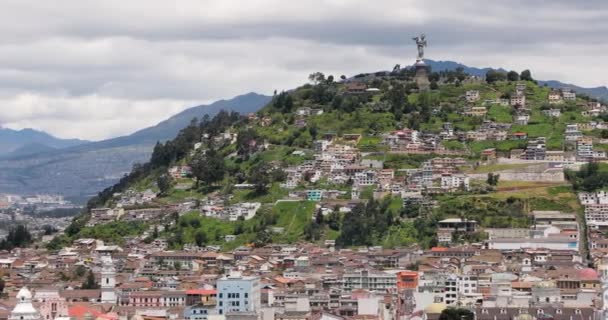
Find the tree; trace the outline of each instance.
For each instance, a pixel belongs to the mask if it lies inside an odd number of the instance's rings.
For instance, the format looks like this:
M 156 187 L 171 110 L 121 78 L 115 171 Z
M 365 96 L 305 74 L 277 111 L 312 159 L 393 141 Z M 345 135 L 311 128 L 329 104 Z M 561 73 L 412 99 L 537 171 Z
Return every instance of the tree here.
M 326 82 L 329 84 L 333 83 L 334 81 L 334 77 L 333 75 L 329 75 L 327 78 Z
M 256 165 L 250 170 L 249 179 L 248 179 L 250 183 L 254 184 L 255 190 L 257 194 L 262 194 L 266 193 L 268 186 L 271 182 L 271 166 L 265 163 L 261 162 Z
M 439 317 L 439 320 L 473 320 L 474 318 L 474 313 L 471 311 L 467 309 L 461 308 L 448 308 L 444 310 L 443 310 Z
M 488 173 L 487 181 L 486 181 L 488 185 L 495 186 L 498 184 L 499 179 L 500 175 L 498 174 L 494 174 L 490 172 L 491 173 Z
M 316 85 L 317 84 L 325 81 L 325 76 L 323 73 L 319 72 L 315 72 L 315 73 L 310 74 L 308 78 L 312 83 Z
M 195 241 L 197 245 L 197 246 L 202 247 L 206 244 L 208 240 L 207 237 L 206 233 L 202 230 L 197 230 L 195 234 Z
M 341 80 L 345 80 L 348 78 L 344 75 L 341 75 L 340 78 Z
M 519 74 L 517 72 L 513 71 L 509 71 L 507 74 L 507 77 L 508 81 L 518 81 L 519 79 Z
M 237 140 L 236 145 L 237 143 L 237 153 L 238 155 L 246 157 L 252 153 L 257 149 L 257 143 L 256 139 L 258 138 L 257 133 L 253 129 L 247 128 L 249 129 L 242 130 L 238 132 Z
M 214 149 L 210 149 L 203 153 L 198 153 L 192 160 L 190 164 L 194 177 L 195 175 L 197 186 L 198 186 L 199 181 L 203 182 L 206 186 L 210 186 L 223 179 L 225 171 L 224 160 L 222 156 Z
M 74 271 L 74 273 L 75 277 L 79 278 L 85 275 L 86 273 L 86 268 L 82 265 L 78 265 Z
M 81 287 L 81 289 L 97 289 L 100 287 L 98 283 L 96 282 L 95 277 L 92 270 L 89 270 L 89 273 L 88 273 L 86 278 Z
M 158 177 L 157 181 L 157 185 L 159 189 L 160 193 L 161 197 L 162 196 L 166 195 L 168 191 L 172 188 L 173 184 L 173 180 L 170 175 L 166 174 L 163 174 Z
M 526 69 L 527 70 L 522 71 L 520 75 L 520 79 L 523 81 L 534 81 L 531 75 L 531 74 L 530 70 Z
M 489 83 L 493 83 L 499 81 L 503 81 L 507 79 L 507 75 L 503 72 L 501 72 L 494 70 L 488 70 L 486 74 L 486 82 Z

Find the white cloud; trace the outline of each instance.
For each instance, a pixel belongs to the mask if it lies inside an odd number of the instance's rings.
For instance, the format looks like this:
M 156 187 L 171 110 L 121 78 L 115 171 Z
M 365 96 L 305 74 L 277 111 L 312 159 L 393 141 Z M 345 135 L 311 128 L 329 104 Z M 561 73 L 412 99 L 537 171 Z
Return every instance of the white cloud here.
M 42 2 L 30 0 L 6 0 L 0 13 L 0 124 L 14 128 L 31 127 L 46 130 L 59 136 L 101 139 L 127 133 L 157 122 L 186 107 L 251 91 L 270 94 L 274 89 L 290 89 L 302 83 L 310 72 L 317 71 L 338 75 L 389 69 L 396 63 L 409 64 L 415 55 L 410 36 L 425 31 L 429 38 L 428 57 L 437 60 L 453 60 L 480 67 L 493 66 L 519 70 L 530 68 L 538 79 L 554 79 L 586 86 L 606 85 L 604 71 L 608 69 L 604 54 L 608 48 L 603 40 L 608 29 L 608 9 L 603 1 L 588 1 L 583 4 L 560 1 L 472 1 L 462 2 L 398 0 L 379 1 L 345 0 L 284 1 L 280 0 L 218 1 L 185 0 L 172 2 L 160 1 L 79 0 L 56 2 Z

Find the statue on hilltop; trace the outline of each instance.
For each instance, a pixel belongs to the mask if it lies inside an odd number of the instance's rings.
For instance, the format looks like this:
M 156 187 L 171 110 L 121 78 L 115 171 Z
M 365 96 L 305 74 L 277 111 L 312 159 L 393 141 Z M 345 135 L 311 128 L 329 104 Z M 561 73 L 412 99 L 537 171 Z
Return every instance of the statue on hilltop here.
M 427 45 L 427 42 L 425 36 L 425 34 L 421 34 L 420 36 L 412 38 L 416 43 L 417 45 L 418 52 L 417 61 L 422 61 L 424 57 L 424 47 L 428 46 Z

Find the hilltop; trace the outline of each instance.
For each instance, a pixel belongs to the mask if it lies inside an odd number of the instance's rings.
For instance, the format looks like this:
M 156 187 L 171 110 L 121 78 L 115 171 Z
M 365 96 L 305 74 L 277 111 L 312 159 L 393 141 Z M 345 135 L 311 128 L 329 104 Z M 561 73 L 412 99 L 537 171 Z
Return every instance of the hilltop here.
M 155 146 L 150 162 L 137 167 L 118 183 L 89 201 L 87 213 L 79 217 L 53 245 L 75 238 L 92 236 L 116 243 L 133 236 L 140 241 L 166 240 L 172 249 L 188 245 L 217 245 L 227 249 L 245 244 L 260 245 L 270 242 L 327 241 L 341 245 L 380 245 L 391 247 L 417 244 L 427 247 L 443 242 L 474 242 L 485 238 L 482 232 L 450 233 L 446 239 L 437 230 L 440 219 L 457 217 L 478 223 L 482 227 L 528 227 L 533 210 L 559 210 L 581 212 L 572 187 L 565 179 L 561 164 L 605 158 L 607 127 L 604 121 L 606 107 L 586 96 L 567 89 L 557 90 L 538 84 L 527 69 L 521 73 L 489 70 L 485 80 L 468 74 L 461 69 L 431 73 L 431 91 L 421 92 L 413 81 L 413 70 L 407 69 L 358 75 L 338 81 L 321 73 L 312 74 L 307 84 L 290 91 L 276 94 L 270 103 L 255 114 L 246 115 L 224 112 L 191 124 L 182 130 L 175 139 Z M 577 143 L 584 135 L 595 145 Z M 113 232 L 119 222 L 114 220 L 125 220 L 120 232 Z M 114 209 L 92 210 L 101 206 Z

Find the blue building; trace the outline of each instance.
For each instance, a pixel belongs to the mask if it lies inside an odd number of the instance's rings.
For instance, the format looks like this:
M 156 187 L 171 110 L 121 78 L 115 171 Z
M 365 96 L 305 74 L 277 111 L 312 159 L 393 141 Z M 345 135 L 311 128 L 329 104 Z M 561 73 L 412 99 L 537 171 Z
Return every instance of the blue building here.
M 239 273 L 234 272 L 217 280 L 217 308 L 218 314 L 222 315 L 233 312 L 259 312 L 261 307 L 260 283 L 258 277 L 244 276 Z

